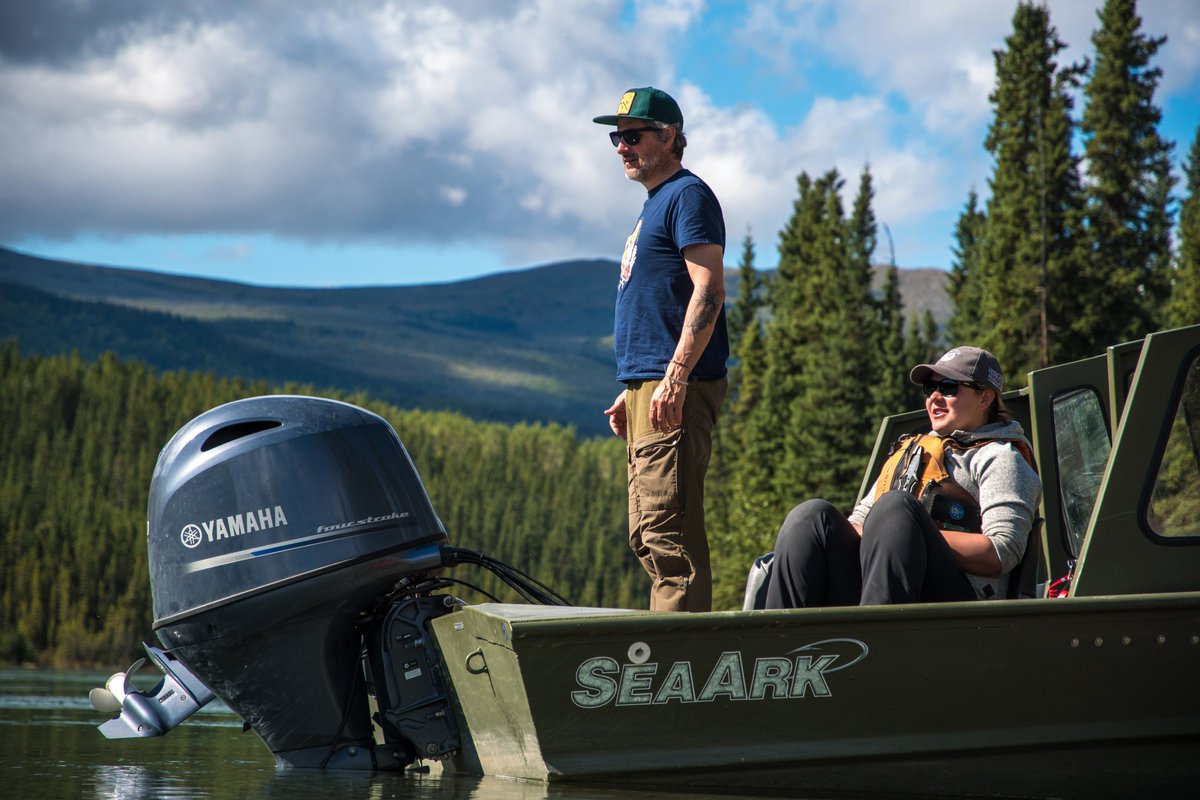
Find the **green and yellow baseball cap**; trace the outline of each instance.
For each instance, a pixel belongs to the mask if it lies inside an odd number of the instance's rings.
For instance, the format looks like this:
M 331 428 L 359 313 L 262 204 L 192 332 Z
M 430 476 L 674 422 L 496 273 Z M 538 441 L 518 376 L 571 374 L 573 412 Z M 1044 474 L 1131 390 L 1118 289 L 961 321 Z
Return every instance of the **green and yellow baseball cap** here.
M 682 125 L 683 117 L 679 106 L 671 96 L 662 90 L 652 87 L 641 87 L 627 90 L 623 95 L 615 115 L 603 115 L 595 117 L 593 122 L 604 125 L 616 125 L 621 118 L 640 119 L 658 122 L 668 125 Z

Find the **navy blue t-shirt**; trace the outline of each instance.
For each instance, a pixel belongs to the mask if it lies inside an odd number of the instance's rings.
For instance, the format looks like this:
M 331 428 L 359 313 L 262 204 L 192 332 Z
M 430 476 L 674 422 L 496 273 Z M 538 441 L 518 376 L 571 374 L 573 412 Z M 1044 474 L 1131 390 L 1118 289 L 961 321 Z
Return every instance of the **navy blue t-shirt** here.
M 662 378 L 680 340 L 685 315 L 694 287 L 681 253 L 686 246 L 697 244 L 725 244 L 725 228 L 720 204 L 710 188 L 690 171 L 683 169 L 650 191 L 637 224 L 626 242 L 615 306 L 614 342 L 618 382 Z M 724 378 L 729 350 L 725 312 L 722 306 L 708 344 L 691 374 L 700 381 Z

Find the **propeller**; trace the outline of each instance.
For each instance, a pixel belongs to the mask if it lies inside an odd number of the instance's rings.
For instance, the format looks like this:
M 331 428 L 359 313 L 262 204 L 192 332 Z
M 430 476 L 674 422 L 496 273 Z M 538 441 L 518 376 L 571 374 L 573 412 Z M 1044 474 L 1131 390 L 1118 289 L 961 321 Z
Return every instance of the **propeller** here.
M 125 672 L 118 672 L 109 677 L 103 686 L 92 689 L 89 694 L 90 702 L 96 710 L 109 714 L 118 713 L 99 726 L 100 732 L 108 739 L 120 739 L 161 736 L 189 717 L 214 698 L 214 694 L 180 661 L 168 652 L 149 643 L 143 642 L 148 657 L 162 673 L 162 678 L 153 689 L 146 691 L 139 689 L 133 682 L 134 675 L 146 662 L 146 658 L 138 659 Z
M 136 661 L 124 672 L 118 672 L 109 677 L 104 686 L 91 689 L 89 693 L 89 699 L 93 707 L 98 711 L 105 713 L 113 713 L 121 711 L 126 696 L 137 689 L 132 683 L 132 677 L 145 662 L 146 658 L 141 658 Z
M 95 687 L 90 690 L 89 695 L 89 699 L 93 708 L 98 711 L 104 713 L 115 713 L 120 711 L 122 706 L 116 699 L 112 692 L 103 687 Z

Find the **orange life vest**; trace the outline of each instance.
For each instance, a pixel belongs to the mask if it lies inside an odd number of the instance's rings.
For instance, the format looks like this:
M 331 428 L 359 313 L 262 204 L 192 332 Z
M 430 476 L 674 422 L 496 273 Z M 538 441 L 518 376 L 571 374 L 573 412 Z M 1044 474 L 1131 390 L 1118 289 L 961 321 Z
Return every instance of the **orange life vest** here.
M 1033 455 L 1026 443 L 1019 439 L 982 439 L 965 444 L 951 437 L 923 434 L 905 434 L 894 443 L 876 484 L 875 501 L 886 491 L 899 490 L 912 493 L 930 513 L 936 522 L 944 529 L 976 532 L 981 530 L 981 512 L 976 498 L 954 480 L 945 467 L 946 452 L 953 450 L 963 451 L 994 441 L 1007 441 L 1012 443 L 1030 465 L 1036 469 Z

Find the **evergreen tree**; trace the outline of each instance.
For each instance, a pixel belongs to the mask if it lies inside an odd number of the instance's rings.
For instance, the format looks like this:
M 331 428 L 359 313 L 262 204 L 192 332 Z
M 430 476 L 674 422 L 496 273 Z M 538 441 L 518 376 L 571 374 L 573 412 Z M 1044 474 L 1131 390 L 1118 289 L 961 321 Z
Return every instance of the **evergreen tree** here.
M 739 369 L 741 377 L 739 381 L 739 390 L 731 405 L 730 415 L 735 424 L 730 426 L 741 430 L 754 413 L 763 397 L 765 380 L 766 360 L 762 325 L 757 323 L 748 327 L 742 337 L 739 349 Z
M 744 552 L 749 559 L 771 546 L 770 537 L 779 524 L 782 503 L 777 497 L 773 474 L 781 467 L 787 446 L 780 433 L 781 422 L 790 412 L 790 400 L 798 394 L 799 366 L 794 357 L 801 344 L 810 334 L 802 309 L 812 306 L 804 301 L 800 287 L 801 257 L 798 252 L 802 234 L 820 214 L 816 207 L 818 193 L 806 172 L 797 178 L 798 193 L 788 225 L 780 235 L 780 263 L 764 300 L 768 318 L 760 338 L 753 325 L 746 331 L 740 350 L 743 380 L 731 413 L 737 427 L 738 452 L 730 465 L 730 552 Z M 715 577 L 714 598 L 723 597 L 724 585 Z
M 721 595 L 723 585 L 741 582 L 743 577 L 723 575 L 719 565 L 736 549 L 734 531 L 737 513 L 731 499 L 737 495 L 737 480 L 732 470 L 740 456 L 742 421 L 756 402 L 761 381 L 761 361 L 752 350 L 761 344 L 759 312 L 762 307 L 765 281 L 755 266 L 755 246 L 749 231 L 743 241 L 736 298 L 726 314 L 730 346 L 729 387 L 721 417 L 713 432 L 713 445 L 707 482 L 705 508 L 706 524 L 713 566 L 714 598 L 717 603 L 726 602 L 732 605 L 734 598 Z
M 847 249 L 850 285 L 866 287 L 868 295 L 864 309 L 864 327 L 857 338 L 869 351 L 869 372 L 862 376 L 864 388 L 869 394 L 864 416 L 865 420 L 874 420 L 896 412 L 901 402 L 902 388 L 894 377 L 904 354 L 903 321 L 903 305 L 899 287 L 899 273 L 892 253 L 879 298 L 873 298 L 874 270 L 872 263 L 878 240 L 878 224 L 873 208 L 874 191 L 872 175 L 868 164 L 863 167 L 847 228 Z
M 1184 168 L 1186 194 L 1181 203 L 1179 214 L 1179 248 L 1175 264 L 1173 284 L 1165 321 L 1166 327 L 1178 327 L 1200 323 L 1200 128 L 1198 128 Z
M 875 304 L 875 316 L 873 374 L 871 379 L 872 403 L 867 413 L 868 420 L 875 420 L 904 410 L 905 398 L 903 382 L 896 377 L 904 370 L 906 354 L 904 327 L 904 306 L 900 288 L 900 276 L 891 242 L 890 230 L 884 225 L 889 244 L 889 264 L 885 271 L 879 296 Z M 854 220 L 860 217 L 859 208 L 873 198 L 869 175 L 865 170 L 855 205 Z
M 1093 35 L 1095 68 L 1085 88 L 1086 104 L 1081 126 L 1088 172 L 1086 228 L 1089 241 L 1088 280 L 1097 290 L 1090 293 L 1085 326 L 1075 334 L 1098 345 L 1141 337 L 1158 328 L 1161 307 L 1169 292 L 1169 233 L 1168 208 L 1172 186 L 1170 171 L 1171 144 L 1163 140 L 1156 131 L 1162 114 L 1152 101 L 1162 71 L 1150 64 L 1166 37 L 1152 38 L 1141 33 L 1135 0 L 1107 0 L 1099 14 L 1100 27 Z
M 984 339 L 980 311 L 982 299 L 979 259 L 986 227 L 986 214 L 980 209 L 977 192 L 971 189 L 966 205 L 959 217 L 955 229 L 955 244 L 952 250 L 954 257 L 946 284 L 947 292 L 952 308 L 951 316 L 947 323 L 947 340 L 956 344 L 967 344 Z
M 919 319 L 915 314 L 911 317 L 905 343 L 905 357 L 902 362 L 907 365 L 913 365 L 921 363 L 931 363 L 943 353 L 944 349 L 940 340 L 938 325 L 931 311 L 927 309 Z M 903 389 L 901 409 L 908 410 L 922 408 L 924 404 L 922 389 L 907 380 L 906 374 L 901 381 Z
M 771 483 L 768 465 L 776 454 L 776 444 L 769 429 L 751 425 L 751 419 L 758 419 L 758 410 L 764 391 L 766 365 L 761 324 L 751 324 L 740 339 L 738 372 L 740 376 L 736 397 L 730 398 L 713 437 L 720 437 L 719 447 L 715 444 L 711 471 L 719 468 L 722 479 L 720 497 L 715 505 L 709 501 L 706 505 L 714 583 L 714 609 L 740 607 L 747 569 L 754 558 L 770 548 L 769 534 L 772 524 L 778 526 L 777 511 L 771 500 Z M 712 498 L 719 493 L 711 489 L 705 496 Z M 710 517 L 710 510 L 716 510 L 720 516 Z
M 781 237 L 777 290 L 772 295 L 773 316 L 766 338 L 767 378 L 763 402 L 778 441 L 777 457 L 769 466 L 777 512 L 785 512 L 796 500 L 820 495 L 842 506 L 851 503 L 872 433 L 862 424 L 870 405 L 870 386 L 863 381 L 874 373 L 871 348 L 863 346 L 873 313 L 869 271 L 862 268 L 862 231 L 849 235 L 840 195 L 842 181 L 836 170 L 832 170 L 814 183 L 802 175 L 796 211 Z
M 1013 15 L 1013 31 L 1005 41 L 1005 48 L 995 52 L 997 85 L 990 98 L 996 110 L 985 144 L 995 159 L 985 234 L 977 263 L 981 338 L 975 343 L 994 352 L 1009 375 L 1021 375 L 1058 357 L 1051 337 L 1077 317 L 1077 306 L 1087 300 L 1078 296 L 1079 245 L 1076 239 L 1082 203 L 1077 157 L 1070 150 L 1073 127 L 1070 91 L 1077 83 L 1082 67 L 1058 68 L 1054 57 L 1066 47 L 1052 27 L 1047 8 L 1021 2 Z
M 1146 240 L 1163 244 L 1151 253 L 1143 273 L 1146 281 L 1139 293 L 1150 309 L 1148 318 L 1154 330 L 1161 327 L 1166 303 L 1171 293 L 1173 256 L 1172 245 L 1172 206 L 1175 202 L 1174 189 L 1177 181 L 1173 173 L 1170 157 L 1155 160 L 1150 172 L 1148 195 L 1149 200 L 1146 221 Z M 1155 297 L 1153 301 L 1146 300 L 1151 296 Z
M 897 413 L 905 409 L 905 381 L 899 378 L 905 368 L 907 351 L 904 330 L 903 302 L 900 291 L 899 270 L 893 260 L 886 270 L 880 298 L 876 307 L 877 346 L 871 348 L 875 355 L 871 382 L 873 402 L 867 413 L 867 420 L 877 420 L 885 416 Z
M 834 169 L 815 181 L 806 173 L 799 175 L 792 215 L 780 236 L 779 266 L 765 293 L 766 326 L 749 325 L 743 336 L 739 353 L 743 378 L 731 416 L 738 421 L 738 454 L 730 469 L 730 525 L 727 540 L 720 543 L 722 562 L 739 567 L 715 581 L 714 594 L 718 606 L 737 605 L 744 587 L 745 571 L 753 558 L 771 547 L 780 522 L 793 504 L 818 495 L 848 509 L 853 502 L 875 437 L 873 384 L 878 383 L 882 305 L 898 319 L 898 283 L 894 274 L 882 304 L 873 298 L 870 260 L 877 234 L 869 172 L 865 170 L 851 216 L 844 215 L 840 191 L 844 183 Z M 895 384 L 896 363 L 886 365 L 888 380 Z
M 737 360 L 740 344 L 747 329 L 752 325 L 757 325 L 759 311 L 762 305 L 763 278 L 755 267 L 755 245 L 748 231 L 743 240 L 742 252 L 738 273 L 738 294 L 727 316 L 727 326 L 731 352 Z
M 866 322 L 871 343 L 870 372 L 864 376 L 872 401 L 869 405 L 868 416 L 875 417 L 893 413 L 900 397 L 886 376 L 895 369 L 895 363 L 904 353 L 904 305 L 900 298 L 900 275 L 893 258 L 884 279 L 880 298 L 868 302 Z M 851 270 L 851 281 L 870 289 L 874 283 L 874 268 L 871 264 L 878 241 L 878 227 L 871 201 L 875 199 L 875 188 L 871 178 L 870 164 L 866 164 L 858 180 L 858 189 L 846 230 L 847 267 Z
M 873 183 L 869 165 L 865 165 L 860 177 L 859 188 L 854 201 L 852 213 L 847 231 L 847 246 L 850 269 L 861 273 L 856 277 L 860 281 L 866 281 L 866 285 L 870 285 L 872 259 L 877 245 L 878 227 L 872 204 L 874 197 Z

